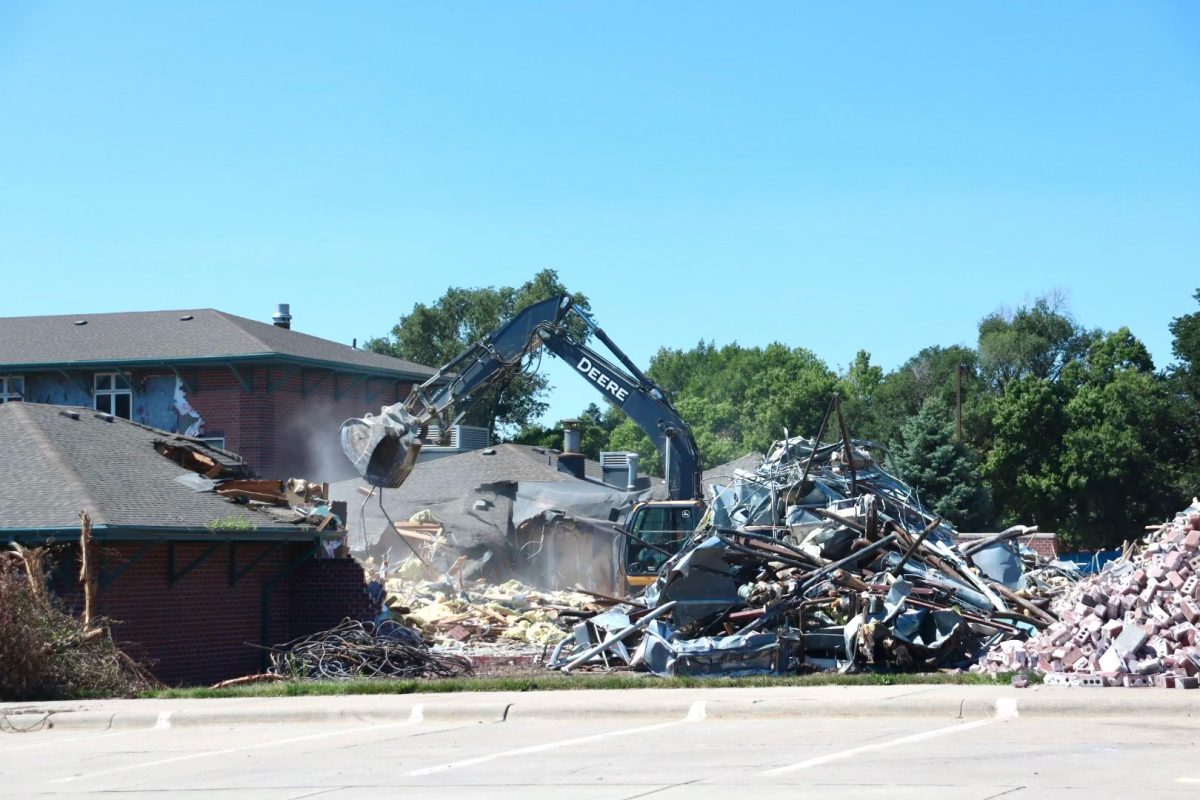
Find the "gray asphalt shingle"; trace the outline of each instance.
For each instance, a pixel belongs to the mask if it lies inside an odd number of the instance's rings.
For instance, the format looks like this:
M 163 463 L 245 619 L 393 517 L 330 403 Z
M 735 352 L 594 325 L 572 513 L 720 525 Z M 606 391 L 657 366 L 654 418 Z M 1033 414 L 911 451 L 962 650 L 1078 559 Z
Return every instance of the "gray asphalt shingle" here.
M 95 524 L 121 528 L 162 527 L 203 530 L 212 522 L 242 518 L 251 521 L 258 531 L 295 531 L 295 527 L 275 520 L 266 514 L 235 505 L 213 493 L 195 492 L 174 479 L 191 473 L 155 451 L 155 442 L 181 439 L 178 435 L 152 429 L 116 417 L 108 421 L 92 409 L 15 402 L 0 404 L 0 529 L 70 528 L 79 525 L 79 511 L 89 511 Z M 233 455 L 220 450 L 216 454 L 227 462 Z
M 165 362 L 222 357 L 280 355 L 339 364 L 409 377 L 430 377 L 436 370 L 425 366 L 212 309 L 179 310 L 23 317 L 0 317 L 0 365 L 60 365 L 83 362 Z

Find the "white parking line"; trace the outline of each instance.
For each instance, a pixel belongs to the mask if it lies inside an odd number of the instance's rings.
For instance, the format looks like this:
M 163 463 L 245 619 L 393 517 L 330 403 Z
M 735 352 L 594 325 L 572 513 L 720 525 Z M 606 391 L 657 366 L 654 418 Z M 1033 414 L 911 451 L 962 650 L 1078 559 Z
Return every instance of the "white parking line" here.
M 996 701 L 996 714 L 991 718 L 953 725 L 878 743 L 866 745 L 813 758 L 765 771 L 759 774 L 769 777 L 806 769 L 865 753 L 926 740 L 982 727 L 1018 716 L 1016 701 L 1007 697 Z
M 705 718 L 705 701 L 696 701 L 690 706 L 687 714 L 683 719 L 632 728 L 622 729 L 593 735 L 529 746 L 433 766 L 404 773 L 405 777 L 412 777 L 428 775 L 514 756 L 526 755 L 616 737 L 625 736 L 664 729 L 686 723 L 701 721 Z
M 419 705 L 413 707 L 409 719 L 404 722 L 387 724 L 378 724 L 289 738 L 259 742 L 245 746 L 206 751 L 133 764 L 101 771 L 50 780 L 51 783 L 64 783 L 106 776 L 161 765 L 264 748 L 362 732 L 388 730 L 417 724 L 423 720 L 423 707 Z
M 36 742 L 8 748 L 0 748 L 0 754 L 20 751 L 84 740 L 94 741 L 105 740 L 134 733 L 144 732 L 144 729 L 128 729 L 130 730 L 112 731 L 101 733 L 92 733 L 64 738 L 60 738 L 50 734 L 46 739 Z

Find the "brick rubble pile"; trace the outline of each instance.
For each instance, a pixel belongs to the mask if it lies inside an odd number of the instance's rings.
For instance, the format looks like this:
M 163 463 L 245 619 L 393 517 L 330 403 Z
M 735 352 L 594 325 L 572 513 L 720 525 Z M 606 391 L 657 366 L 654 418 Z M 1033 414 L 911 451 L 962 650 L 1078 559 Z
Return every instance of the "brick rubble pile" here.
M 1010 640 L 999 643 L 985 658 L 983 667 L 991 671 L 1026 670 L 1044 673 L 1046 684 L 1085 686 L 1158 686 L 1168 688 L 1196 688 L 1200 680 L 1200 513 L 1200 501 L 1194 499 L 1193 504 L 1147 536 L 1123 558 L 1108 565 L 1101 573 L 1082 580 L 1054 602 L 1051 610 L 1059 620 L 1027 641 Z

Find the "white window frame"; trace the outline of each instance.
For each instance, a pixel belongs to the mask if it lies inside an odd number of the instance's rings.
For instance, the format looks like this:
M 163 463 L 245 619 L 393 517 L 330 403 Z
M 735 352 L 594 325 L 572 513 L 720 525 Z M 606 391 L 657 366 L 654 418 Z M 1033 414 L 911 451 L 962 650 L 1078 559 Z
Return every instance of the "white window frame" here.
M 110 411 L 104 412 L 116 416 L 116 398 L 124 394 L 129 400 L 129 419 L 132 419 L 133 404 L 132 399 L 132 386 L 124 374 L 117 372 L 98 372 L 93 375 L 93 407 L 99 411 L 98 403 L 100 397 L 109 397 Z M 99 388 L 100 378 L 109 378 L 108 388 Z M 118 388 L 118 380 L 126 382 L 126 388 Z
M 9 375 L 0 375 L 0 403 L 9 402 L 18 402 L 24 400 L 25 386 L 25 379 L 23 375 Z M 14 381 L 20 381 L 20 391 L 12 391 L 12 386 Z
M 225 450 L 226 448 L 225 442 L 226 438 L 225 436 L 203 436 L 198 439 L 218 449 Z

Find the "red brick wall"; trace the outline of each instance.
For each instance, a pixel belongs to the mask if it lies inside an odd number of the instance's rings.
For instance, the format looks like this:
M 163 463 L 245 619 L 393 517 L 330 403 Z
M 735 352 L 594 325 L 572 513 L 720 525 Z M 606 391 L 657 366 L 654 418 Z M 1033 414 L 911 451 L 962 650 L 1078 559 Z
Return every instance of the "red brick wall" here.
M 1052 560 L 1058 558 L 1057 545 L 1057 533 L 1039 533 L 1020 537 L 1018 541 L 1032 549 L 1040 555 Z M 958 540 L 960 544 L 965 545 L 992 535 L 992 533 L 959 533 Z
M 273 461 L 273 437 L 264 435 L 263 430 L 255 427 L 254 422 L 261 421 L 263 414 L 261 407 L 265 399 L 265 370 L 242 369 L 242 374 L 253 380 L 253 393 L 247 394 L 228 368 L 198 370 L 194 377 L 195 390 L 189 393 L 188 400 L 204 420 L 205 436 L 225 436 L 225 448 L 242 455 L 256 470 L 262 471 L 260 465 L 271 465 Z
M 252 391 L 247 393 L 228 368 L 201 369 L 195 376 L 196 391 L 189 394 L 189 401 L 205 421 L 205 436 L 224 436 L 226 447 L 242 456 L 260 476 L 275 478 L 302 477 L 316 481 L 335 481 L 353 476 L 352 468 L 341 453 L 338 434 L 341 423 L 349 418 L 377 412 L 382 405 L 393 403 L 407 395 L 411 385 L 377 379 L 356 383 L 353 377 L 338 375 L 337 382 L 326 372 L 311 370 L 303 378 L 310 391 L 301 395 L 301 371 L 297 370 L 285 379 L 289 367 L 277 366 L 269 369 L 274 391 L 268 391 L 268 368 L 239 368 L 242 375 L 250 381 Z
M 172 586 L 168 579 L 168 548 L 165 543 L 157 545 L 100 591 L 98 612 L 115 621 L 113 636 L 132 656 L 146 660 L 155 675 L 168 684 L 201 685 L 260 671 L 264 653 L 253 645 L 261 643 L 264 586 L 279 575 L 310 546 L 303 543 L 283 545 L 230 585 L 230 545 L 224 544 Z M 329 627 L 345 617 L 370 619 L 376 612 L 367 601 L 362 568 L 353 559 L 309 560 L 272 587 L 268 604 L 270 620 L 269 641 L 276 644 Z M 107 543 L 101 546 L 105 568 L 109 571 L 128 560 L 141 547 L 141 543 Z M 207 543 L 176 543 L 175 570 L 183 569 L 208 548 Z M 236 546 L 236 562 L 242 570 L 270 546 L 258 543 L 243 543 Z M 77 587 L 72 587 L 68 601 L 77 609 L 80 601 Z
M 1053 560 L 1058 558 L 1057 545 L 1057 534 L 1051 533 L 1045 533 L 1023 538 L 1022 541 L 1039 554 L 1044 557 Z
M 364 570 L 355 559 L 311 559 L 296 570 L 289 585 L 289 628 L 291 639 L 317 631 L 326 630 L 338 624 L 348 617 L 359 620 L 373 619 L 380 609 L 378 603 L 372 602 L 366 590 Z

